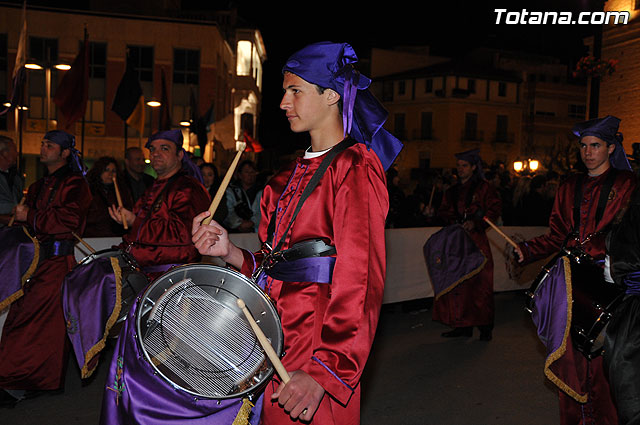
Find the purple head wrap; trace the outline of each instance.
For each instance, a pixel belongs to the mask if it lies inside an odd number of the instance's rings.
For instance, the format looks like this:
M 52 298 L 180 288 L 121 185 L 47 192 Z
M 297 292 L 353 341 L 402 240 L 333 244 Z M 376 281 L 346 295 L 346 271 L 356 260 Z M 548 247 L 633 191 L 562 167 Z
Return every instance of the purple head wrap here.
M 70 159 L 69 166 L 75 171 L 86 175 L 87 169 L 86 167 L 80 158 L 79 151 L 75 149 L 75 137 L 67 132 L 60 130 L 53 130 L 48 132 L 44 135 L 44 139 L 59 145 L 63 150 L 67 148 L 70 152 Z
M 614 144 L 615 148 L 614 152 L 610 155 L 609 159 L 611 166 L 617 169 L 631 171 L 632 169 L 622 144 L 623 138 L 622 133 L 618 132 L 619 125 L 621 120 L 613 116 L 609 115 L 605 117 L 589 120 L 575 125 L 572 132 L 581 139 L 586 136 L 593 136 L 598 138 L 605 142 L 609 145 Z
M 479 149 L 472 149 L 464 152 L 456 153 L 455 156 L 457 159 L 466 161 L 470 163 L 471 165 L 475 165 L 476 167 L 474 174 L 483 179 L 485 178 L 483 170 L 482 160 L 479 154 Z
M 160 139 L 173 142 L 177 148 L 178 153 L 181 149 L 183 153 L 182 165 L 182 169 L 189 175 L 197 179 L 200 183 L 204 183 L 200 169 L 190 160 L 189 154 L 183 149 L 183 139 L 182 130 L 175 130 L 169 130 L 159 131 L 151 135 L 145 145 L 146 148 L 149 149 L 152 141 Z
M 386 171 L 390 167 L 402 148 L 402 143 L 382 127 L 389 114 L 368 89 L 372 81 L 358 72 L 353 65 L 358 59 L 352 47 L 346 43 L 319 42 L 308 46 L 293 54 L 287 61 L 282 71 L 293 73 L 308 82 L 324 88 L 331 88 L 342 96 L 343 106 L 343 120 L 344 136 L 348 134 L 357 141 L 374 150 Z

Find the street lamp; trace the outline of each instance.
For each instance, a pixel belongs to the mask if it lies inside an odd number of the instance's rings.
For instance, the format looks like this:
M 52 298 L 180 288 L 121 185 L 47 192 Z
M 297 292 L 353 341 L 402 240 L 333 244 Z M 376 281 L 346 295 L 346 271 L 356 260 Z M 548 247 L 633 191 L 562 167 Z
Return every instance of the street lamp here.
M 49 128 L 49 124 L 51 113 L 51 72 L 52 68 L 54 68 L 63 71 L 69 70 L 71 67 L 70 65 L 63 63 L 50 63 L 42 64 L 35 61 L 30 61 L 24 65 L 26 69 L 35 70 L 45 70 L 46 103 L 46 111 L 45 132 L 48 132 Z
M 154 99 L 152 99 L 146 102 L 147 106 L 151 107 L 152 108 L 150 116 L 150 133 L 153 134 L 154 128 L 153 130 L 153 125 L 154 109 L 160 107 L 162 104 L 158 101 Z

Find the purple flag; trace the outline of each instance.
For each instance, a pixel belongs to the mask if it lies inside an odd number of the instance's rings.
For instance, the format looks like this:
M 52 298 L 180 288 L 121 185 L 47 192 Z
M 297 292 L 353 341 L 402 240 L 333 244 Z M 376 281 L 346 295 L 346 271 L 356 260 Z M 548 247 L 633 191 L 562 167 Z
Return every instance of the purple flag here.
M 104 349 L 106 339 L 120 312 L 121 304 L 122 282 L 121 271 L 117 257 L 104 257 L 95 259 L 87 264 L 82 264 L 77 266 L 65 276 L 62 288 L 63 309 L 67 326 L 67 333 L 72 344 L 73 350 L 83 378 L 89 377 L 97 367 L 99 353 Z
M 580 386 L 580 380 L 573 360 L 567 357 L 573 356 L 573 350 L 567 350 L 568 345 L 571 344 L 570 335 L 572 311 L 571 306 L 573 302 L 572 295 L 571 269 L 569 259 L 564 256 L 557 259 L 547 275 L 534 290 L 532 310 L 532 319 L 540 339 L 546 348 L 547 354 L 544 369 L 545 375 L 560 389 L 579 402 L 583 403 L 587 402 L 587 394 Z
M 109 369 L 103 398 L 100 424 L 105 425 L 132 424 L 159 425 L 238 424 L 247 422 L 241 420 L 240 410 L 244 401 L 240 398 L 219 400 L 198 397 L 176 388 L 155 373 L 155 369 L 146 361 L 144 355 L 140 350 L 136 338 L 136 313 L 139 297 L 132 306 L 118 339 Z M 260 396 L 249 413 L 248 424 L 257 425 L 260 421 L 260 413 L 262 409 L 263 394 Z
M 0 311 L 4 309 L 23 295 L 23 286 L 26 281 L 35 271 L 37 267 L 39 259 L 39 245 L 37 239 L 31 237 L 26 228 L 21 226 L 17 227 L 0 227 L 0 239 L 2 242 L 0 245 L 0 276 L 2 276 L 0 283 Z
M 455 224 L 441 229 L 429 238 L 423 248 L 423 252 L 436 300 L 454 288 L 459 284 L 478 273 L 486 263 L 487 259 L 460 224 Z

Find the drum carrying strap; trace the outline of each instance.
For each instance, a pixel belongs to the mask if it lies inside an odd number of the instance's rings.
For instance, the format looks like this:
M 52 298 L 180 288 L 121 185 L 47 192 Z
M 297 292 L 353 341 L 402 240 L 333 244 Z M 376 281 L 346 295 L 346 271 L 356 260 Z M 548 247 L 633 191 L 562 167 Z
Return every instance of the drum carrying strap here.
M 603 216 L 609 196 L 611 190 L 617 175 L 617 169 L 612 168 L 608 174 L 601 188 L 597 206 L 595 219 L 596 223 L 595 229 Z M 579 236 L 581 202 L 583 198 L 583 192 L 584 174 L 580 174 L 576 183 L 576 187 L 574 195 L 573 218 L 574 228 L 570 235 Z
M 356 143 L 358 143 L 349 137 L 341 142 L 328 152 L 318 168 L 314 173 L 308 184 L 305 188 L 298 203 L 297 204 L 291 219 L 288 225 L 277 244 L 273 249 L 272 252 L 278 252 L 282 246 L 292 225 L 300 210 L 305 200 L 307 199 L 318 184 L 335 157 L 340 153 Z M 275 233 L 276 212 L 274 211 L 271 216 L 268 228 L 266 244 L 271 247 Z

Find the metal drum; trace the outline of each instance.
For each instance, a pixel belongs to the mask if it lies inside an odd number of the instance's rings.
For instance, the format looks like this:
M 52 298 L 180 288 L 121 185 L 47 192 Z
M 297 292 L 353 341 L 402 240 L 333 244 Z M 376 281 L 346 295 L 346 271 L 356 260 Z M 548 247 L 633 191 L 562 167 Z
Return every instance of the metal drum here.
M 535 307 L 536 298 L 545 284 L 560 284 L 549 279 L 553 268 L 558 266 L 558 259 L 566 256 L 569 260 L 571 272 L 571 335 L 575 348 L 581 352 L 588 358 L 592 358 L 601 354 L 604 341 L 604 334 L 607 326 L 617 305 L 624 298 L 624 289 L 612 283 L 605 281 L 603 269 L 584 251 L 574 248 L 565 248 L 544 267 L 536 278 L 527 294 L 526 310 L 531 313 Z
M 121 300 L 121 308 L 116 322 L 118 326 L 115 325 L 111 336 L 116 336 L 121 327 L 121 323 L 125 320 L 131 307 L 134 302 L 137 295 L 141 292 L 149 285 L 149 281 L 145 274 L 143 273 L 135 260 L 131 255 L 120 249 L 104 249 L 91 254 L 81 260 L 74 268 L 71 273 L 75 270 L 85 267 L 91 267 L 91 263 L 98 259 L 109 258 L 117 258 L 122 274 L 122 287 L 120 296 Z
M 136 330 L 138 342 L 145 357 L 159 375 L 173 386 L 196 396 L 217 399 L 251 397 L 261 391 L 275 371 L 268 361 L 256 337 L 236 303 L 237 298 L 242 299 L 278 355 L 282 356 L 283 336 L 281 323 L 275 307 L 259 287 L 245 276 L 233 270 L 206 264 L 189 264 L 172 269 L 154 281 L 142 295 L 136 311 Z

